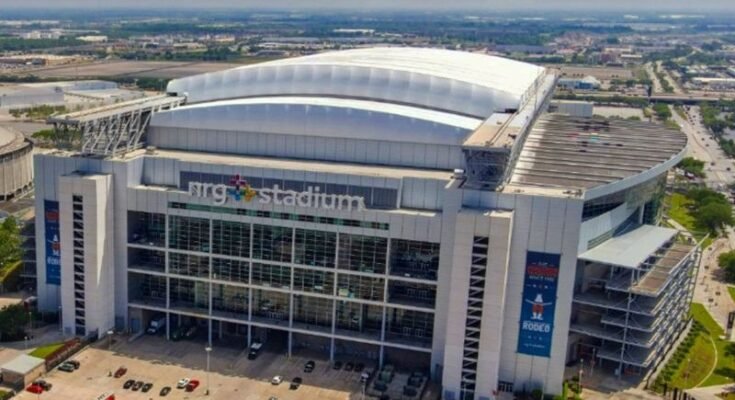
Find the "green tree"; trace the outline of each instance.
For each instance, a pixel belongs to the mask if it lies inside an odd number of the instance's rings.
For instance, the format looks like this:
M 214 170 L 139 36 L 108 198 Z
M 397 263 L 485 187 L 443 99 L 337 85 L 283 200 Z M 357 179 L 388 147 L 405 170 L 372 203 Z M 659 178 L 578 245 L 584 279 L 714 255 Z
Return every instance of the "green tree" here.
M 727 281 L 731 282 L 735 281 L 735 251 L 731 251 L 722 253 L 718 257 L 718 265 L 725 273 Z
M 25 334 L 25 327 L 27 326 L 29 319 L 29 315 L 22 304 L 15 304 L 7 306 L 0 311 L 0 341 L 13 341 L 22 339 Z
M 21 255 L 21 248 L 20 250 L 21 241 L 18 224 L 14 218 L 9 217 L 0 224 L 0 269 L 11 262 L 18 260 Z
M 678 167 L 685 171 L 694 175 L 698 177 L 705 177 L 704 168 L 705 164 L 703 161 L 696 159 L 692 157 L 685 157 L 678 165 Z
M 712 232 L 716 232 L 717 230 L 721 229 L 726 225 L 733 225 L 732 208 L 729 204 L 724 204 L 717 202 L 713 202 L 704 205 L 697 210 L 695 217 L 699 225 L 706 228 Z

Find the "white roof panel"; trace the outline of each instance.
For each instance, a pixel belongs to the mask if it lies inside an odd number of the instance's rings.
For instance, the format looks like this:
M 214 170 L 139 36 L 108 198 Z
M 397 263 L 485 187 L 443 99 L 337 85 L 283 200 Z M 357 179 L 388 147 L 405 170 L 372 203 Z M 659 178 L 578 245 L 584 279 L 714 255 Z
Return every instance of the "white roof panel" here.
M 497 111 L 516 109 L 532 94 L 534 85 L 544 73 L 544 68 L 530 64 L 488 55 L 439 49 L 415 48 L 369 48 L 325 53 L 240 67 L 233 69 L 174 80 L 169 83 L 167 91 L 187 95 L 189 103 L 249 97 L 286 95 L 334 97 L 344 97 L 403 104 L 485 118 Z
M 629 268 L 637 268 L 667 242 L 679 232 L 675 229 L 649 225 L 643 225 L 635 229 L 619 236 L 614 237 L 580 255 L 578 259 L 582 260 Z
M 483 122 L 479 119 L 443 112 L 399 105 L 360 100 L 335 98 L 287 97 L 265 97 L 200 103 L 154 114 L 150 126 L 199 129 L 314 136 L 428 144 L 460 145 L 467 136 Z

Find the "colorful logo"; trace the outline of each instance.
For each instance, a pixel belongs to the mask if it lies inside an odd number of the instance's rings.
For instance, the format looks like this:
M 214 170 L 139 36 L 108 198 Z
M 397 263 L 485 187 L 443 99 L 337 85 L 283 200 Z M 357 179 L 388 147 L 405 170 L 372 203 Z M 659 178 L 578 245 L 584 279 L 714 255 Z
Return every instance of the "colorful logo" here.
M 232 197 L 236 201 L 240 201 L 249 202 L 257 195 L 257 191 L 252 188 L 248 183 L 247 180 L 243 179 L 239 174 L 235 174 L 230 180 L 230 187 L 228 188 L 228 192 Z

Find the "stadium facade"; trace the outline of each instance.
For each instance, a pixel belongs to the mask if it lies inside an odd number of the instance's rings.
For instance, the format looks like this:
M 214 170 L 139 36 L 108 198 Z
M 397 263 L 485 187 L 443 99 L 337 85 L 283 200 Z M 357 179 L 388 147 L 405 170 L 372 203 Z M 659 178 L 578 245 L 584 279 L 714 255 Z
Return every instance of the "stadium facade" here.
M 67 334 L 102 335 L 110 328 L 141 332 L 152 318 L 167 317 L 166 333 L 170 338 L 181 325 L 197 324 L 211 342 L 232 337 L 249 345 L 254 339 L 278 344 L 288 354 L 303 348 L 322 351 L 330 359 L 356 355 L 401 368 L 427 370 L 442 386 L 445 399 L 487 399 L 502 393 L 540 388 L 548 393 L 561 393 L 565 365 L 583 357 L 619 374 L 643 373 L 658 362 L 684 323 L 698 248 L 671 229 L 657 226 L 667 172 L 685 155 L 686 136 L 657 125 L 627 121 L 572 117 L 546 112 L 557 78 L 545 68 L 491 56 L 435 49 L 377 48 L 336 52 L 276 61 L 175 80 L 168 85 L 169 97 L 186 97 L 185 104 L 153 114 L 139 144 L 128 141 L 124 152 L 103 157 L 64 152 L 35 156 L 37 222 L 39 303 L 44 310 L 62 309 L 62 327 Z
M 9 128 L 4 128 L 0 127 L 0 201 L 5 201 L 10 200 L 30 189 L 33 179 L 33 158 L 32 160 L 33 147 L 32 143 L 24 137 L 22 133 L 16 131 Z

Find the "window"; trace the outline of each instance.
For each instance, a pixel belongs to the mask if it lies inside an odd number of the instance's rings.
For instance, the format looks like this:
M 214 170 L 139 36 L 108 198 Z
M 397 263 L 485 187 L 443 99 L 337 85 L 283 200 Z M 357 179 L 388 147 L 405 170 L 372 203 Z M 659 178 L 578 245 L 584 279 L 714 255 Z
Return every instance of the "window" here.
M 332 295 L 334 286 L 334 273 L 325 271 L 300 268 L 294 268 L 294 290 L 308 292 Z
M 381 274 L 385 273 L 387 248 L 387 238 L 347 234 L 339 234 L 339 268 L 356 271 L 377 273 Z
M 436 286 L 432 284 L 425 284 L 390 280 L 388 288 L 388 301 L 392 303 L 408 305 L 419 307 L 423 307 L 434 308 L 436 297 Z
M 165 270 L 165 252 L 163 251 L 135 248 L 128 248 L 128 264 L 129 268 L 159 272 L 163 273 Z
M 128 242 L 131 243 L 152 246 L 165 247 L 165 214 L 160 214 L 132 211 L 128 211 Z
M 218 314 L 223 316 L 241 319 L 247 319 L 248 315 L 248 301 L 249 294 L 247 288 L 240 287 L 222 284 L 212 284 L 212 306 L 213 314 Z
M 439 264 L 439 254 L 440 246 L 438 243 L 434 243 L 397 239 L 392 239 L 391 244 L 390 271 L 391 275 L 403 276 L 424 279 L 437 280 Z
M 169 248 L 203 252 L 210 252 L 210 244 L 209 240 L 210 234 L 210 225 L 207 219 L 178 216 L 171 216 L 169 220 Z
M 285 293 L 270 291 L 259 289 L 253 289 L 253 306 L 252 313 L 253 317 L 273 321 L 288 321 L 289 309 L 289 294 Z
M 180 308 L 197 311 L 203 311 L 208 313 L 209 284 L 202 282 L 184 279 L 170 278 L 170 303 L 172 308 Z
M 293 319 L 294 323 L 299 323 L 306 326 L 307 329 L 320 328 L 327 328 L 322 330 L 331 331 L 333 308 L 333 300 L 329 299 L 319 298 L 296 294 L 292 297 L 294 302 L 293 309 Z
M 270 265 L 268 264 L 252 263 L 252 284 L 257 285 L 282 288 L 286 289 L 290 288 L 291 276 L 291 268 L 286 266 Z
M 336 233 L 312 230 L 296 229 L 295 258 L 295 263 L 304 265 L 334 268 L 335 264 L 336 242 Z
M 166 307 L 166 293 L 167 289 L 166 278 L 159 276 L 132 272 L 128 274 L 128 295 L 131 302 L 139 303 L 162 307 Z
M 341 297 L 350 298 L 354 298 L 377 301 L 382 301 L 384 296 L 384 284 L 385 280 L 382 278 L 361 276 L 356 275 L 338 274 L 337 295 Z
M 206 278 L 209 278 L 209 258 L 200 256 L 179 253 L 171 252 L 169 255 L 169 273 L 173 274 Z
M 212 226 L 212 249 L 213 253 L 239 257 L 250 257 L 250 224 L 235 222 L 216 220 L 212 220 Z
M 358 332 L 369 338 L 380 338 L 382 327 L 383 308 L 381 306 L 364 304 L 348 301 L 338 300 L 336 306 L 336 330 L 350 331 L 350 333 L 343 333 L 348 335 L 352 332 Z
M 387 321 L 386 340 L 396 342 L 409 341 L 413 343 L 419 343 L 430 346 L 433 333 L 434 316 L 432 313 L 394 308 L 387 308 Z
M 255 224 L 253 228 L 254 237 L 253 238 L 253 258 L 264 260 L 286 262 L 291 262 L 292 244 L 292 229 L 287 227 L 272 226 Z
M 212 280 L 230 281 L 245 283 L 249 283 L 249 263 L 250 262 L 217 258 L 212 258 Z

